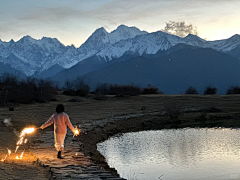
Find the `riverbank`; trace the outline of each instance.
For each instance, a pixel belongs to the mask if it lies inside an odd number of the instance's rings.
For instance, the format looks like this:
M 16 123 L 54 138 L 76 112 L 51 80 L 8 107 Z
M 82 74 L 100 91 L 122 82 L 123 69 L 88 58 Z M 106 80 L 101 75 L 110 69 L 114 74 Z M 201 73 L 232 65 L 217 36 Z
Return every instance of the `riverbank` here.
M 63 96 L 60 91 L 55 101 L 47 103 L 23 105 L 18 105 L 10 104 L 9 106 L 13 107 L 15 111 L 9 111 L 9 107 L 0 108 L 0 117 L 2 120 L 10 117 L 15 128 L 19 131 L 27 126 L 39 126 L 47 120 L 54 112 L 57 104 L 62 103 L 65 105 L 65 112 L 69 114 L 71 120 L 73 125 L 80 125 L 83 132 L 78 140 L 84 145 L 81 150 L 86 156 L 90 156 L 94 163 L 110 171 L 114 174 L 118 173 L 113 169 L 109 168 L 104 159 L 98 152 L 96 148 L 97 143 L 105 140 L 109 137 L 115 134 L 127 132 L 147 130 L 152 129 L 175 128 L 190 126 L 203 126 L 201 127 L 212 126 L 239 127 L 240 111 L 240 95 L 162 95 L 148 95 L 121 97 L 109 96 L 104 100 L 95 100 L 93 96 L 87 97 L 81 97 Z M 53 130 L 52 126 L 43 131 L 39 130 L 40 136 Z M 7 168 L 2 168 L 7 175 L 16 172 L 8 172 Z M 6 146 L 12 146 L 16 143 L 7 141 Z M 5 146 L 0 145 L 2 149 L 1 156 L 5 153 Z M 1 139 L 6 139 L 4 133 Z

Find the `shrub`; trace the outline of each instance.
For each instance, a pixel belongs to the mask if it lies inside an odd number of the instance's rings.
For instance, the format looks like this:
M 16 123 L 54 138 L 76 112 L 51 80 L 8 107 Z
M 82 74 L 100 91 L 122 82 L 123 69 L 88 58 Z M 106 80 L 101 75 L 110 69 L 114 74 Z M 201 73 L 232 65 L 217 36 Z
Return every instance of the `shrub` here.
M 228 89 L 226 94 L 240 94 L 240 87 L 236 86 L 233 86 Z
M 185 94 L 198 94 L 198 92 L 194 87 L 190 87 L 186 89 L 188 90 L 185 91 Z
M 109 86 L 111 85 L 104 83 L 106 84 L 98 84 L 95 90 L 95 94 L 98 94 L 105 95 L 109 94 Z
M 88 95 L 90 92 L 90 87 L 86 84 L 82 78 L 78 77 L 78 78 L 72 81 L 67 80 L 65 83 L 65 91 L 62 93 L 66 95 L 71 95 L 76 96 L 74 95 L 81 96 L 88 96 Z
M 28 78 L 25 80 L 21 80 L 21 81 L 17 78 L 11 75 L 4 75 L 1 79 L 1 104 L 3 105 L 8 102 L 19 103 L 23 103 L 42 102 L 49 101 L 54 98 L 54 97 L 57 93 L 55 88 L 54 87 L 52 82 L 43 80 L 39 80 L 32 78 Z
M 148 87 L 143 89 L 142 94 L 163 94 L 163 92 L 160 92 L 158 88 L 154 87 L 149 84 Z
M 98 84 L 98 85 L 95 90 L 94 95 L 94 99 L 99 100 L 105 100 L 106 98 L 105 94 L 106 96 L 109 92 L 109 85 L 105 83 L 106 84 Z
M 206 87 L 205 92 L 204 90 L 204 95 L 211 94 L 216 94 L 217 92 L 217 88 L 211 87 Z
M 127 95 L 134 96 L 139 95 L 141 93 L 141 89 L 139 87 L 132 85 L 110 85 L 109 88 L 109 94 L 119 96 L 123 96 Z

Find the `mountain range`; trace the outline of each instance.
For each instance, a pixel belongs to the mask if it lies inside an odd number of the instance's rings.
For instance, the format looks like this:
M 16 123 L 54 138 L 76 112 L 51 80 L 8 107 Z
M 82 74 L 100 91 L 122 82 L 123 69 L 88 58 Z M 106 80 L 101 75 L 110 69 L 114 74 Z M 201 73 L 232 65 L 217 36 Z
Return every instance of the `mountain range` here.
M 44 37 L 38 40 L 34 39 L 29 36 L 25 36 L 15 43 L 13 40 L 6 42 L 0 41 L 0 73 L 8 72 L 14 74 L 24 77 L 30 76 L 40 78 L 49 78 L 54 81 L 58 81 L 61 87 L 67 79 L 72 80 L 78 77 L 82 77 L 94 88 L 99 83 L 110 83 L 127 84 L 132 83 L 142 87 L 151 84 L 157 87 L 165 93 L 182 93 L 187 86 L 193 86 L 197 87 L 202 91 L 204 87 L 211 85 L 217 87 L 222 94 L 229 86 L 238 84 L 240 76 L 239 70 L 240 54 L 240 35 L 235 35 L 227 39 L 212 41 L 207 41 L 195 35 L 190 34 L 183 38 L 160 31 L 150 33 L 142 31 L 135 27 L 128 27 L 124 25 L 119 25 L 117 29 L 109 33 L 103 28 L 96 29 L 93 33 L 80 47 L 66 46 L 55 38 L 50 38 Z

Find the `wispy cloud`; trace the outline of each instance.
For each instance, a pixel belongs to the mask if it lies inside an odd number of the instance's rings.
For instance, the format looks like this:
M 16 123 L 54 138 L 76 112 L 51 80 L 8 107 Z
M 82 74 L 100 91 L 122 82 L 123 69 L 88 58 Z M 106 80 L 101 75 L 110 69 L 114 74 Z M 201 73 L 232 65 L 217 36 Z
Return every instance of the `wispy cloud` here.
M 191 0 L 108 0 L 43 0 L 26 0 L 22 1 L 16 0 L 0 0 L 1 5 L 0 18 L 0 38 L 19 37 L 31 33 L 36 36 L 53 36 L 62 38 L 68 45 L 70 40 L 76 39 L 74 43 L 79 45 L 97 28 L 103 26 L 110 31 L 116 28 L 117 25 L 124 24 L 132 26 L 136 26 L 143 30 L 151 32 L 164 28 L 165 22 L 172 21 L 184 21 L 196 25 L 200 33 L 205 29 L 211 27 L 214 23 L 220 24 L 229 23 L 233 17 L 239 17 L 240 13 L 239 10 L 240 4 L 240 0 L 201 0 L 197 1 Z

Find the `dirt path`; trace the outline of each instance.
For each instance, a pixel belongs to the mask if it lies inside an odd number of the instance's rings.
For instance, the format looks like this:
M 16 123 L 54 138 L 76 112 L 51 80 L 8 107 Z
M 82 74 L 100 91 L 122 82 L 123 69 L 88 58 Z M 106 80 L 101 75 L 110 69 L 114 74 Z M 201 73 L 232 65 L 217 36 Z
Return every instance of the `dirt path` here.
M 39 180 L 45 180 L 49 179 L 50 175 L 49 171 L 45 168 L 39 166 L 37 162 L 37 157 L 35 157 L 32 153 L 27 150 L 26 150 L 24 154 L 24 156 L 22 160 L 18 160 L 14 159 L 11 155 L 5 162 L 0 162 L 0 180 L 6 180 L 10 179 L 15 180 L 30 180 L 34 179 Z M 0 130 L 0 140 L 1 144 L 0 149 L 0 161 L 7 153 L 7 148 L 14 150 L 15 148 L 15 143 L 16 143 L 18 139 L 16 135 L 9 128 L 5 127 L 1 123 Z

